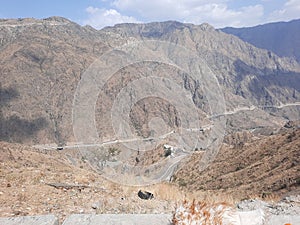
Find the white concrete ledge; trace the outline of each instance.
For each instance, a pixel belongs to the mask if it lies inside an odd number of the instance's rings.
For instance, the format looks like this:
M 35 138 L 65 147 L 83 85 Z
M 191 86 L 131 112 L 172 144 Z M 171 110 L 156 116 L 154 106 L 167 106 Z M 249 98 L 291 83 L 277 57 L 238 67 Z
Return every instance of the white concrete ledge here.
M 3 225 L 59 225 L 58 218 L 53 215 L 43 215 L 39 216 L 28 216 L 16 217 L 4 218 L 0 218 L 0 224 Z
M 266 223 L 268 225 L 282 225 L 287 224 L 296 225 L 300 224 L 300 213 L 299 211 L 299 215 L 272 215 Z
M 62 225 L 171 225 L 171 221 L 172 215 L 170 214 L 98 214 L 94 215 L 90 214 L 72 214 L 66 218 Z M 59 225 L 58 219 L 53 215 L 44 215 L 40 216 L 26 216 L 20 217 L 0 218 L 0 225 Z M 300 214 L 298 215 L 275 215 L 267 216 L 264 225 L 280 225 L 289 224 L 296 225 L 300 224 Z
M 171 214 L 99 214 L 95 215 L 77 214 L 72 214 L 74 215 L 70 215 L 64 222 L 63 225 L 99 225 L 155 225 L 167 225 L 171 224 L 171 220 L 172 216 Z

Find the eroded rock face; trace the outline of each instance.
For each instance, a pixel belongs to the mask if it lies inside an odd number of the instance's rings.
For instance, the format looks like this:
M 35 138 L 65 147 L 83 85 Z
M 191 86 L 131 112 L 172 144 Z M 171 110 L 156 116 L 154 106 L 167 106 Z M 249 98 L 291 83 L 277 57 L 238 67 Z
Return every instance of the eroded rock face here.
M 32 143 L 63 143 L 72 139 L 72 132 L 71 119 L 73 95 L 82 72 L 93 62 L 97 55 L 101 54 L 107 47 L 97 38 L 96 31 L 86 27 L 82 27 L 66 19 L 57 17 L 40 20 L 31 19 L 11 20 L 1 20 L 0 25 L 1 83 L 1 91 L 11 90 L 18 95 L 10 95 L 8 100 L 5 105 L 1 104 L 1 124 L 7 132 L 9 134 L 15 130 L 17 132 L 15 135 L 1 135 L 2 140 Z M 41 127 L 36 123 L 40 121 L 44 121 Z M 14 127 L 10 125 L 13 121 L 17 121 Z

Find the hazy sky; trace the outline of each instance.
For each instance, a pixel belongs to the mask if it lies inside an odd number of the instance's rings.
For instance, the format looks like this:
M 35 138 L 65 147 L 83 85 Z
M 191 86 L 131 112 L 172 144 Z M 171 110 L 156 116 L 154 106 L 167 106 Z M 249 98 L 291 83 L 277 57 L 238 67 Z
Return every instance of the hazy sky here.
M 88 24 L 96 28 L 100 28 L 113 25 L 117 23 L 132 22 L 145 22 L 174 20 L 198 24 L 206 22 L 217 28 L 228 26 L 240 27 L 245 26 L 251 26 L 270 22 L 281 21 L 287 21 L 300 18 L 300 0 L 204 0 L 1 0 L 0 15 L 1 18 L 22 18 L 26 17 L 45 18 L 52 16 L 61 16 L 69 19 L 82 25 Z

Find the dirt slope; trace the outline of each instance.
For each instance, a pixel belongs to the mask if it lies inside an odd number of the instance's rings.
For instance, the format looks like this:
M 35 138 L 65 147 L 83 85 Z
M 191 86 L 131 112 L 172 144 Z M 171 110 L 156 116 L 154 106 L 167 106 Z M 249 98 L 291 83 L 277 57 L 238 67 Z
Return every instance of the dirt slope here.
M 150 201 L 140 199 L 137 195 L 138 191 L 141 187 L 133 187 L 121 186 L 103 179 L 99 174 L 95 173 L 78 157 L 76 166 L 71 165 L 63 152 L 54 150 L 42 153 L 38 150 L 27 146 L 4 142 L 0 142 L 0 217 L 6 217 L 28 215 L 53 214 L 57 215 L 61 221 L 68 215 L 76 213 L 160 213 L 162 212 L 171 213 L 174 208 L 175 203 L 175 199 L 184 199 L 184 193 L 168 184 L 162 184 L 141 188 L 152 192 L 155 198 Z
M 282 195 L 296 194 L 300 193 L 299 183 L 300 179 L 299 174 L 300 166 L 299 162 L 300 136 L 299 125 L 292 128 L 283 128 L 277 134 L 267 137 L 260 137 L 237 135 L 231 137 L 231 145 L 225 143 L 218 156 L 208 169 L 200 173 L 196 170 L 201 153 L 194 154 L 188 164 L 174 175 L 174 184 L 160 184 L 144 187 L 127 187 L 112 183 L 104 179 L 98 174 L 92 171 L 76 150 L 69 152 L 55 150 L 42 152 L 34 148 L 22 145 L 0 142 L 0 216 L 7 216 L 32 215 L 53 213 L 62 219 L 72 213 L 170 213 L 174 208 L 176 202 L 183 199 L 194 199 L 212 201 L 226 201 L 234 204 L 244 198 L 255 197 L 261 197 L 266 199 L 279 200 Z M 140 188 L 154 193 L 154 199 L 147 201 L 138 198 L 137 193 Z M 71 163 L 67 158 L 70 153 L 75 160 Z M 236 139 L 241 141 L 232 141 Z
M 184 189 L 196 191 L 197 190 L 214 191 L 218 190 L 240 198 L 240 199 L 252 196 L 271 197 L 275 195 L 279 196 L 289 193 L 300 193 L 300 131 L 299 126 L 296 125 L 292 128 L 283 128 L 276 134 L 267 137 L 263 136 L 258 137 L 252 136 L 245 139 L 245 135 L 235 135 L 232 138 L 234 145 L 224 144 L 215 160 L 206 170 L 201 172 L 197 171 L 201 157 L 201 153 L 193 155 L 189 161 L 174 176 L 174 182 Z M 233 140 L 240 138 L 241 142 Z

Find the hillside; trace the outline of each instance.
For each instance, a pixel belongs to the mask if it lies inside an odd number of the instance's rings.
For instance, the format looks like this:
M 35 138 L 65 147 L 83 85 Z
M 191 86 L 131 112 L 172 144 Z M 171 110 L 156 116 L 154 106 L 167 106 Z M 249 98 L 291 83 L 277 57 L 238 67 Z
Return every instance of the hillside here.
M 66 19 L 58 17 L 53 17 L 43 20 L 28 19 L 12 20 L 0 20 L 0 34 L 1 40 L 0 44 L 1 64 L 0 70 L 1 78 L 1 101 L 5 104 L 1 104 L 1 139 L 12 142 L 31 143 L 60 143 L 70 138 L 72 132 L 71 121 L 71 113 L 74 91 L 82 73 L 106 47 L 97 37 L 96 31 L 88 27 L 82 27 Z
M 205 62 L 217 78 L 226 102 L 226 110 L 228 115 L 227 128 L 228 132 L 244 129 L 249 129 L 269 127 L 279 127 L 288 119 L 293 120 L 299 118 L 299 105 L 284 107 L 300 101 L 299 66 L 296 62 L 280 58 L 271 53 L 248 44 L 235 37 L 216 30 L 208 24 L 203 24 L 198 26 L 171 21 L 158 23 L 140 24 L 124 24 L 106 28 L 99 31 L 87 26 L 83 27 L 63 18 L 57 17 L 53 17 L 41 20 L 31 19 L 9 20 L 0 20 L 0 30 L 1 44 L 0 48 L 1 100 L 1 140 L 12 142 L 35 144 L 56 143 L 60 145 L 76 141 L 72 129 L 72 113 L 74 97 L 77 86 L 87 70 L 95 60 L 99 58 L 110 49 L 138 41 L 156 40 L 171 43 L 175 46 L 183 46 Z M 100 140 L 114 140 L 113 128 L 109 120 L 112 107 L 119 93 L 130 81 L 147 75 L 165 77 L 174 81 L 184 90 L 190 93 L 193 103 L 198 109 L 198 114 L 210 116 L 208 97 L 214 98 L 215 91 L 205 91 L 205 85 L 199 81 L 200 77 L 192 78 L 179 69 L 175 69 L 160 62 L 145 64 L 129 65 L 118 71 L 99 95 L 96 108 L 96 118 L 97 128 L 100 132 Z M 180 122 L 172 123 L 179 120 L 174 110 L 167 110 L 168 95 L 165 102 L 158 101 L 154 106 L 153 113 L 149 115 L 143 107 L 135 107 L 131 119 L 131 129 L 139 128 L 135 131 L 146 138 L 150 131 L 146 124 L 151 118 L 160 115 L 171 129 L 180 126 Z M 139 54 L 144 55 L 153 50 L 144 47 Z M 147 100 L 137 103 L 141 106 L 148 104 Z M 180 61 L 180 55 L 174 55 L 174 60 Z M 254 113 L 248 109 L 255 105 Z M 187 67 L 188 71 L 193 68 Z
M 194 154 L 177 173 L 173 177 L 175 183 L 184 190 L 194 190 L 217 191 L 224 192 L 236 197 L 243 198 L 248 198 L 252 196 L 259 196 L 263 198 L 272 198 L 277 195 L 287 195 L 290 193 L 299 193 L 300 182 L 299 177 L 300 135 L 299 122 L 291 127 L 289 125 L 280 129 L 277 133 L 267 137 L 263 136 L 255 136 L 246 132 L 240 132 L 233 135 L 229 135 L 225 140 L 226 144 L 223 145 L 214 161 L 206 170 L 200 171 L 198 169 L 201 163 L 201 152 Z
M 170 214 L 173 209 L 176 199 L 183 199 L 183 194 L 177 189 L 167 184 L 161 184 L 156 186 L 148 187 L 148 190 L 154 193 L 155 199 L 150 202 L 138 198 L 137 193 L 140 187 L 135 187 L 123 186 L 107 181 L 101 176 L 90 169 L 86 162 L 78 157 L 76 166 L 69 161 L 67 155 L 72 153 L 68 153 L 56 151 L 47 151 L 42 153 L 38 150 L 32 147 L 4 142 L 0 142 L 0 216 L 5 217 L 46 214 L 55 214 L 62 220 L 68 215 L 82 213 L 90 214 L 99 213 L 160 213 L 163 211 Z M 168 188 L 170 192 L 164 193 Z M 177 192 L 172 194 L 172 191 Z
M 220 30 L 223 32 L 237 36 L 243 40 L 259 48 L 266 49 L 276 54 L 281 57 L 288 57 L 293 58 L 300 62 L 300 19 L 296 20 L 293 20 L 289 22 L 282 22 L 270 23 L 253 27 L 237 28 L 227 27 Z
M 247 140 L 240 134 L 227 138 L 228 144 L 224 144 L 215 161 L 205 171 L 198 173 L 199 153 L 195 153 L 187 164 L 173 176 L 172 183 L 162 183 L 145 187 L 136 187 L 124 186 L 107 181 L 100 175 L 92 170 L 77 150 L 67 150 L 63 151 L 49 150 L 42 151 L 28 146 L 4 142 L 0 142 L 0 216 L 6 217 L 26 215 L 51 214 L 57 215 L 62 221 L 68 214 L 82 213 L 171 213 L 179 200 L 195 198 L 202 201 L 213 202 L 225 201 L 229 203 L 234 204 L 245 198 L 262 198 L 273 203 L 285 196 L 299 194 L 299 161 L 300 133 L 299 124 L 291 128 L 282 128 L 278 134 L 267 137 L 262 136 L 258 139 L 253 137 Z M 154 193 L 154 199 L 146 201 L 138 198 L 137 193 L 139 189 L 144 189 Z M 279 205 L 277 210 L 282 210 Z

